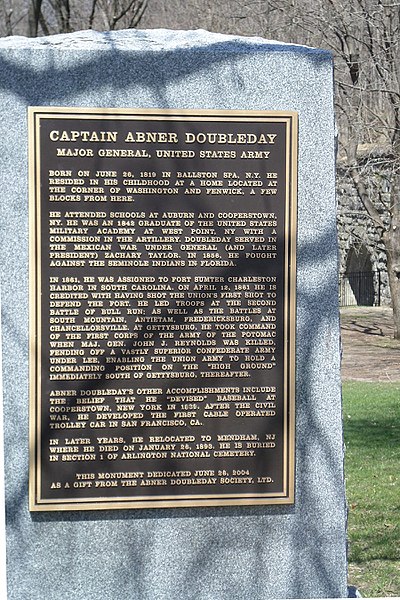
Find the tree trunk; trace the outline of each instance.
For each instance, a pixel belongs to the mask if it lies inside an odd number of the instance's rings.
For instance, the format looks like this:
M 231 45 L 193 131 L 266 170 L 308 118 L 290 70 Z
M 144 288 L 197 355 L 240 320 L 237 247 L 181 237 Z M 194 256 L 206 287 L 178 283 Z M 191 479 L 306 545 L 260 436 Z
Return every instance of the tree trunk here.
M 392 302 L 394 326 L 394 338 L 400 340 L 400 241 L 398 233 L 395 238 L 393 232 L 388 240 L 385 244 L 387 251 L 387 262 L 388 276 Z M 396 233 L 400 231 L 400 225 L 396 229 Z M 387 234 L 388 238 L 389 238 L 389 231 Z
M 30 0 L 29 4 L 28 17 L 28 37 L 37 37 L 38 31 L 38 27 L 40 18 L 41 10 L 42 0 Z
M 383 236 L 387 257 L 387 269 L 392 302 L 394 326 L 394 338 L 400 340 L 400 175 L 394 175 L 392 181 L 392 187 L 391 198 L 392 202 L 391 219 L 389 229 L 385 232 Z
M 6 7 L 4 0 L 2 0 L 1 4 L 2 4 L 4 16 L 5 23 L 5 27 L 6 35 L 8 36 L 12 36 L 13 34 L 13 30 L 11 18 L 12 16 L 13 10 L 10 6 Z

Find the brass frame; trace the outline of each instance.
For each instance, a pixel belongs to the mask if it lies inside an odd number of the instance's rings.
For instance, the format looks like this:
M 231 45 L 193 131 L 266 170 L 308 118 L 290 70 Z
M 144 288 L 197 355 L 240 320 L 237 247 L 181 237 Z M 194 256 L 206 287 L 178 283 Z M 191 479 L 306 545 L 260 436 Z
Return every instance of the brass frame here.
M 136 109 L 69 107 L 28 107 L 29 133 L 29 190 L 30 266 L 29 300 L 30 310 L 29 353 L 30 374 L 29 475 L 29 510 L 35 511 L 90 510 L 194 507 L 244 505 L 278 505 L 293 504 L 295 497 L 295 340 L 296 318 L 296 259 L 298 117 L 297 112 L 290 111 L 192 110 L 158 109 Z M 41 284 L 40 259 L 41 247 L 40 217 L 41 205 L 40 182 L 40 164 L 41 158 L 38 132 L 41 118 L 76 118 L 141 121 L 145 118 L 155 120 L 237 122 L 283 122 L 287 123 L 286 134 L 287 159 L 286 164 L 286 189 L 284 323 L 283 331 L 284 341 L 284 435 L 286 439 L 284 446 L 284 481 L 289 483 L 281 498 L 274 494 L 240 494 L 218 495 L 163 496 L 156 499 L 151 496 L 143 496 L 138 500 L 122 497 L 69 500 L 40 500 L 40 459 L 37 455 L 41 435 L 40 426 L 41 402 L 41 372 L 40 355 L 41 343 L 40 310 Z

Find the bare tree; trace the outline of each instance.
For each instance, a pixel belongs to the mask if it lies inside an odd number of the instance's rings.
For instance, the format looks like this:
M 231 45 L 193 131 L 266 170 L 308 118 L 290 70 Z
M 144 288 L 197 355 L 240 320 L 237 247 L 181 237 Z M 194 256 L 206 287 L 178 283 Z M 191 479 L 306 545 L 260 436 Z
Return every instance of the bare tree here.
M 39 22 L 40 20 L 41 14 L 42 0 L 29 0 L 28 17 L 28 35 L 31 37 L 36 37 L 38 33 Z
M 49 0 L 49 4 L 53 11 L 57 22 L 57 28 L 60 33 L 67 33 L 72 31 L 71 26 L 71 9 L 69 0 Z
M 13 10 L 12 3 L 5 0 L 1 0 L 0 7 L 0 18 L 4 25 L 5 29 L 5 33 L 7 36 L 12 35 L 13 28 L 12 27 L 12 18 Z
M 109 30 L 114 30 L 120 28 L 133 28 L 137 26 L 142 17 L 147 5 L 147 0 L 93 0 L 92 5 L 90 26 L 92 26 L 96 18 L 96 13 L 103 20 L 105 28 Z
M 27 35 L 31 37 L 70 32 L 85 29 L 111 30 L 137 27 L 147 7 L 147 0 L 27 0 L 0 0 L 0 35 Z

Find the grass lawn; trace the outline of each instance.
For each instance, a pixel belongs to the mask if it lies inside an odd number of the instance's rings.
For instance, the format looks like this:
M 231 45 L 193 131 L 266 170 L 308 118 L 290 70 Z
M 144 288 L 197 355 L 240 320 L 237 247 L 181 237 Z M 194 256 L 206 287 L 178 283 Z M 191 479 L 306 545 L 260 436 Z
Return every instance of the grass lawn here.
M 400 596 L 400 383 L 343 382 L 343 414 L 346 449 L 345 474 L 349 512 L 348 534 L 349 538 L 349 583 L 358 587 L 363 597 Z

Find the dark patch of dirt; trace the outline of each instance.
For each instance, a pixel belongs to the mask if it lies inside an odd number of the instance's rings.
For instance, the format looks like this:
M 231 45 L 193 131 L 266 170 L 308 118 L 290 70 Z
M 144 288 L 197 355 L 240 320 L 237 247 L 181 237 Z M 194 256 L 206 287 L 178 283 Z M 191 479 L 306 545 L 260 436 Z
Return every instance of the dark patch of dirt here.
M 341 309 L 341 328 L 343 352 L 342 361 L 342 380 L 379 381 L 400 381 L 400 341 L 393 339 L 393 325 L 392 310 L 387 307 L 347 307 Z

